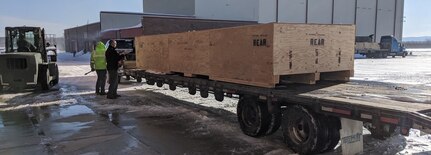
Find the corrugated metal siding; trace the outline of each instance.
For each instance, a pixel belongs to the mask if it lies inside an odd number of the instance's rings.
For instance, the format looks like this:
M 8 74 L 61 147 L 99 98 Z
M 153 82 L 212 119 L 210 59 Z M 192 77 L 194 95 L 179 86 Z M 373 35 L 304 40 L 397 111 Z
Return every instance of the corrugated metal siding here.
M 111 29 L 117 29 L 122 28 L 131 27 L 139 25 L 143 14 L 127 13 L 106 12 L 105 12 L 101 12 L 100 15 L 101 27 L 101 31 L 105 31 Z
M 355 23 L 356 9 L 356 0 L 334 0 L 334 12 L 333 23 L 336 24 L 353 24 Z
M 395 4 L 396 6 L 395 0 L 378 0 L 377 11 L 377 16 L 376 35 L 376 41 L 379 42 L 380 42 L 380 38 L 381 36 L 390 35 L 394 35 L 395 13 Z
M 195 13 L 195 0 L 182 0 L 179 4 L 178 1 L 180 0 L 144 0 L 143 5 L 144 13 L 154 13 L 171 14 L 190 15 L 194 15 Z
M 376 14 L 376 7 L 377 3 L 376 0 L 358 0 L 357 3 L 357 15 L 356 19 L 357 35 L 360 36 L 365 36 L 373 34 L 375 34 Z
M 307 12 L 308 10 L 307 17 L 307 23 L 312 23 L 327 24 L 331 24 L 332 22 L 333 4 L 333 0 L 308 0 L 308 7 Z
M 396 11 L 395 28 L 395 37 L 400 41 L 402 41 L 403 26 L 404 18 L 404 0 L 396 0 Z
M 264 1 L 259 1 L 259 17 L 260 23 L 267 23 L 276 21 L 276 16 L 277 16 L 276 12 L 277 0 L 268 0 Z
M 305 0 L 279 0 L 279 15 L 278 13 L 279 20 L 280 22 L 297 23 L 305 23 L 306 21 L 306 10 L 307 4 Z
M 217 19 L 226 20 L 230 20 L 253 21 L 257 21 L 259 16 L 259 0 L 196 0 L 195 3 L 196 9 L 195 16 L 198 18 Z

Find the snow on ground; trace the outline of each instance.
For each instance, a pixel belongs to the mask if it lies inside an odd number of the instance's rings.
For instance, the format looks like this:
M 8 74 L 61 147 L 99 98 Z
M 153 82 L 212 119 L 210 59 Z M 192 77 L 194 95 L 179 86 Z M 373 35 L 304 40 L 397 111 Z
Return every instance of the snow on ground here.
M 421 85 L 431 86 L 431 54 L 430 49 L 417 49 L 408 51 L 413 51 L 414 56 L 409 56 L 405 58 L 400 57 L 384 59 L 361 59 L 355 60 L 355 76 L 352 80 L 359 80 L 383 82 L 406 84 Z M 378 140 L 370 138 L 369 132 L 364 132 L 364 154 L 431 154 L 431 134 L 421 135 L 420 130 L 412 129 L 409 136 L 396 135 L 386 140 Z M 198 95 L 193 96 L 188 94 L 188 90 L 184 88 L 179 88 L 175 91 L 170 91 L 166 85 L 161 88 L 154 86 L 136 84 L 131 86 L 120 88 L 119 93 L 136 90 L 139 95 L 139 91 L 147 91 L 164 94 L 181 100 L 201 106 L 224 110 L 228 111 L 235 114 L 236 110 L 237 99 L 226 98 L 224 102 L 218 102 L 213 99 L 214 97 L 210 95 L 208 99 L 202 98 Z M 89 70 L 89 54 L 83 55 L 73 58 L 68 57 L 67 54 L 60 56 L 64 64 L 69 64 L 71 60 L 78 65 L 72 65 L 60 66 L 63 76 L 69 77 L 80 76 L 84 73 Z M 140 109 L 156 108 L 156 111 L 163 110 L 161 106 L 143 106 L 136 108 L 140 104 L 132 103 L 135 101 L 128 101 L 117 104 L 105 104 L 101 106 L 106 109 L 114 109 L 125 108 L 132 111 Z M 204 113 L 200 116 L 206 120 L 205 113 Z
M 408 56 L 405 58 L 398 57 L 394 58 L 380 59 L 359 59 L 355 60 L 355 77 L 351 79 L 358 80 L 373 81 L 395 83 L 421 85 L 431 86 L 431 48 L 428 52 L 414 52 L 412 56 Z

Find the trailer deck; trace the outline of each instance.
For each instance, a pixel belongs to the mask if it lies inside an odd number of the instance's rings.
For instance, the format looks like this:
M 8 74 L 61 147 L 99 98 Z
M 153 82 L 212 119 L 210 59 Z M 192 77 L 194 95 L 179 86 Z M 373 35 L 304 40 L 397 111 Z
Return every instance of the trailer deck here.
M 345 83 L 341 83 L 325 81 L 320 82 L 315 85 L 297 84 L 292 84 L 279 86 L 275 89 L 258 87 L 224 82 L 212 81 L 204 78 L 194 77 L 186 77 L 175 74 L 162 74 L 147 72 L 142 70 L 134 69 L 137 75 L 148 80 L 162 85 L 166 84 L 174 86 L 189 87 L 192 85 L 196 88 L 214 92 L 218 90 L 223 92 L 224 96 L 233 96 L 231 94 L 259 96 L 259 99 L 267 100 L 274 103 L 279 102 L 281 106 L 291 104 L 299 104 L 311 107 L 315 112 L 377 124 L 388 124 L 400 126 L 403 134 L 408 134 L 408 129 L 412 128 L 416 128 L 431 134 L 431 96 L 425 92 L 411 93 L 416 90 L 409 91 L 401 87 L 396 87 L 381 83 L 376 83 L 361 81 L 354 81 Z M 401 96 L 409 96 L 409 98 Z

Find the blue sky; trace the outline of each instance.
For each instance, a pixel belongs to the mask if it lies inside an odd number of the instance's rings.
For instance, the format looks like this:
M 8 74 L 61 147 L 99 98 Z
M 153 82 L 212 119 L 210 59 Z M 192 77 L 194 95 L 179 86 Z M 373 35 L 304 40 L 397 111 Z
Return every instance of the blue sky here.
M 99 21 L 99 12 L 104 11 L 142 12 L 142 0 L 2 0 L 0 7 L 0 36 L 4 36 L 4 26 L 20 26 L 24 25 L 31 26 L 40 26 L 46 28 L 47 33 L 62 35 L 63 33 L 63 29 L 85 24 Z M 431 20 L 428 18 L 431 17 L 431 11 L 428 6 L 431 6 L 431 0 L 405 0 L 405 10 L 404 14 L 405 18 L 403 37 L 431 36 Z M 34 25 L 27 25 L 30 23 Z
M 430 8 L 431 4 L 431 0 L 405 0 L 405 6 L 404 13 L 405 19 L 403 33 L 403 37 L 410 37 L 427 36 L 431 36 L 431 10 Z
M 51 34 L 63 35 L 63 29 L 76 26 L 99 21 L 99 15 L 100 11 L 112 11 L 135 12 L 142 12 L 143 8 L 142 0 L 1 0 L 0 9 L 0 35 L 4 37 L 4 26 L 20 26 L 24 25 L 31 26 L 37 26 L 44 27 L 47 32 Z

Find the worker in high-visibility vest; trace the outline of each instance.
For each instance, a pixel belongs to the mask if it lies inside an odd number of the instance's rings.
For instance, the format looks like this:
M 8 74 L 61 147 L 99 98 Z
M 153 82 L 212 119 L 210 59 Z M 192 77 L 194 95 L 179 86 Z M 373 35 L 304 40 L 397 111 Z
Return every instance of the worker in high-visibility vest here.
M 99 95 L 106 95 L 105 88 L 107 70 L 107 65 L 105 55 L 106 50 L 105 46 L 102 42 L 98 42 L 95 46 L 95 48 L 91 54 L 91 67 L 92 71 L 96 71 L 97 75 L 96 90 L 96 94 Z

